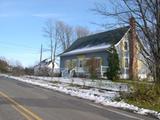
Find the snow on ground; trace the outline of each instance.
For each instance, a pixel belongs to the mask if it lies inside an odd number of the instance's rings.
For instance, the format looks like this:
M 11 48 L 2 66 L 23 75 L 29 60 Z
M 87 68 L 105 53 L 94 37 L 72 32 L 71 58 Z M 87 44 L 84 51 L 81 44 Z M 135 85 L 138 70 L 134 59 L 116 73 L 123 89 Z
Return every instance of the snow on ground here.
M 68 81 L 66 80 L 68 79 L 58 78 L 60 82 L 56 82 L 51 79 L 50 79 L 47 77 L 43 77 L 27 76 L 17 77 L 1 74 L 0 75 L 1 76 L 3 76 L 17 80 L 35 85 L 50 89 L 68 94 L 72 96 L 76 96 L 77 97 L 86 99 L 91 100 L 97 103 L 107 106 L 111 106 L 124 109 L 133 111 L 136 113 L 142 114 L 145 115 L 149 114 L 154 116 L 160 119 L 160 113 L 156 112 L 156 111 L 140 108 L 137 107 L 133 105 L 128 104 L 122 101 L 118 102 L 119 101 L 115 101 L 115 98 L 119 97 L 119 92 L 115 91 L 110 91 L 102 89 L 94 88 L 83 88 L 79 86 L 76 86 L 69 84 L 70 82 L 64 82 L 64 80 Z M 79 79 L 79 83 L 78 80 L 75 82 L 80 84 L 81 83 L 80 77 Z M 112 89 L 115 90 L 119 90 L 117 89 Z M 63 82 L 61 82 L 62 80 Z
M 114 91 L 127 91 L 125 92 L 129 91 L 128 85 L 124 83 L 117 83 L 107 80 L 94 80 L 83 78 L 70 78 L 54 77 L 47 77 L 31 76 L 23 76 L 23 78 L 27 78 L 32 79 L 41 80 L 45 81 L 43 80 L 50 81 L 58 81 L 63 83 L 67 83 L 69 84 L 71 83 L 79 85 L 83 85 L 85 86 L 98 88 L 103 89 Z

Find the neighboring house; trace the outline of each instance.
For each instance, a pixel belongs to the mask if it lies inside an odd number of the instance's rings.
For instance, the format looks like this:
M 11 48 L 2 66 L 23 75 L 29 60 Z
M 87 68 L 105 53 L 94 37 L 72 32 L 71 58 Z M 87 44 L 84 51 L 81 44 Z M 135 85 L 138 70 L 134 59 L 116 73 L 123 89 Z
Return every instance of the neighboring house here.
M 99 77 L 104 77 L 104 73 L 106 72 L 108 65 L 108 54 L 107 49 L 108 49 L 113 45 L 115 46 L 118 54 L 119 55 L 120 67 L 121 78 L 126 79 L 137 76 L 137 77 L 144 78 L 146 77 L 146 68 L 144 68 L 142 62 L 138 59 L 139 57 L 139 42 L 140 42 L 136 33 L 136 26 L 134 18 L 130 18 L 130 26 L 123 27 L 108 31 L 100 33 L 95 34 L 81 38 L 80 38 L 74 42 L 71 46 L 60 55 L 60 65 L 62 76 L 67 73 L 71 73 L 73 70 L 76 75 L 81 75 L 83 74 L 87 76 L 88 72 L 86 68 L 86 62 L 92 58 L 96 59 L 96 69 L 98 74 L 99 72 Z
M 44 60 L 39 63 L 39 64 L 34 67 L 34 74 L 37 75 L 50 75 L 51 73 L 52 67 L 52 63 L 50 59 L 46 59 Z M 52 72 L 56 73 L 60 73 L 59 65 L 55 62 L 54 65 L 54 71 Z

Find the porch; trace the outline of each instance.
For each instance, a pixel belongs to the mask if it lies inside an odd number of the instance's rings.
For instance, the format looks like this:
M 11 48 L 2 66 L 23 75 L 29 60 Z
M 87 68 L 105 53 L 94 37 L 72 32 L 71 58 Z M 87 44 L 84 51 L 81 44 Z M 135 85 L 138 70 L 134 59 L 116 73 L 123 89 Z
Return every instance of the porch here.
M 62 77 L 90 77 L 90 73 L 89 73 L 88 69 L 81 67 L 76 67 L 72 69 L 64 68 L 61 69 L 61 73 Z M 106 78 L 106 75 L 105 74 L 107 70 L 108 66 L 102 66 L 101 64 L 100 68 L 98 68 L 96 69 L 97 75 L 97 77 L 102 78 Z

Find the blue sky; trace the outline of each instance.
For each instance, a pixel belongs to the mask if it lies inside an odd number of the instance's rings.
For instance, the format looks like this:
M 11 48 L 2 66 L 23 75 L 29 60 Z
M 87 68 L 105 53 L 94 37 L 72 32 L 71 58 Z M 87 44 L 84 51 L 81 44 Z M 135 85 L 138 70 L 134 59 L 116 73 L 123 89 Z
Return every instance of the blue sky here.
M 92 31 L 96 31 L 101 29 L 103 29 L 93 24 L 90 24 L 93 22 L 100 23 L 105 20 L 100 16 L 93 13 L 90 9 L 94 8 L 94 3 L 98 2 L 99 1 L 105 1 L 103 0 L 0 0 L 0 56 L 6 57 L 9 61 L 13 61 L 17 60 L 21 62 L 24 66 L 34 65 L 39 59 L 39 53 L 40 45 L 42 42 L 46 48 L 48 44 L 46 38 L 43 37 L 43 33 L 42 28 L 43 27 L 45 22 L 49 18 L 51 18 L 55 20 L 61 20 L 74 27 L 78 25 L 87 27 L 88 28 Z M 44 56 L 47 56 L 47 52 L 46 55 Z

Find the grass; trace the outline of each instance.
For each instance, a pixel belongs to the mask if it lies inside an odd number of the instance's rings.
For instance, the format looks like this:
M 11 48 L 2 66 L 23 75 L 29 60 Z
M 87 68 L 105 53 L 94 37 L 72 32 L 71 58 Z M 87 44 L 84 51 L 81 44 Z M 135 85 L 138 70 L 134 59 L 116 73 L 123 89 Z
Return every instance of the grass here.
M 151 84 L 141 83 L 137 83 L 139 82 L 132 84 L 132 92 L 128 94 L 126 94 L 122 93 L 122 99 L 124 99 L 127 103 L 135 105 L 141 108 L 144 108 L 154 110 L 160 112 L 160 85 Z
M 70 83 L 69 86 L 72 87 L 79 87 L 80 89 L 81 85 Z
M 58 81 L 50 81 L 51 83 L 56 84 L 60 84 L 62 82 Z
M 139 100 L 141 101 L 135 101 L 131 99 L 128 99 L 124 101 L 130 104 L 132 104 L 141 108 L 143 108 L 153 110 L 160 112 L 160 104 L 158 103 L 153 102 L 153 103 L 148 102 L 144 101 Z
M 70 83 L 69 86 L 72 87 L 77 87 L 83 89 L 88 89 L 92 87 L 90 87 L 81 85 Z
M 137 84 L 152 84 L 154 82 L 142 81 L 138 80 L 134 80 L 124 79 L 125 80 L 122 79 L 120 80 L 115 80 L 112 82 L 125 83 L 126 83 L 130 85 Z

